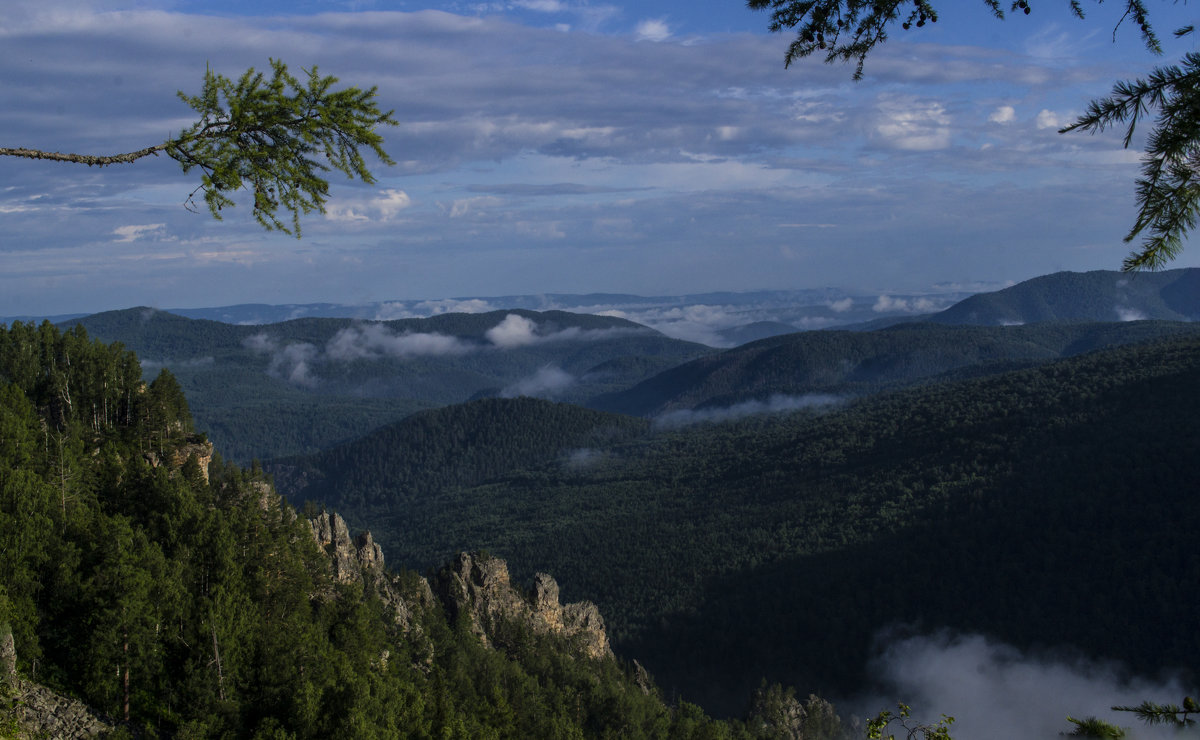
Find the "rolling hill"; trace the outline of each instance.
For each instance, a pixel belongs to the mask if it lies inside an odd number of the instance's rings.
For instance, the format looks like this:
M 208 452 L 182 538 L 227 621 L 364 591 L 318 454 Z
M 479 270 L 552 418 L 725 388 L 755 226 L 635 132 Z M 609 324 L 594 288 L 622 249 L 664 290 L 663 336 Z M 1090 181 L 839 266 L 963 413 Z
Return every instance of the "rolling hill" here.
M 862 685 L 875 636 L 891 625 L 981 632 L 1021 647 L 1054 647 L 1119 661 L 1146 673 L 1197 665 L 1200 644 L 1191 625 L 1200 566 L 1193 542 L 1200 525 L 1195 426 L 1200 407 L 1200 338 L 1191 335 L 1108 349 L 976 379 L 928 384 L 878 395 L 826 410 L 661 431 L 590 447 L 587 454 L 493 468 L 474 482 L 453 477 L 456 454 L 443 454 L 420 486 L 397 494 L 397 510 L 370 523 L 377 540 L 412 567 L 424 567 L 463 547 L 487 549 L 521 568 L 561 572 L 565 595 L 595 601 L 607 614 L 615 644 L 640 656 L 662 685 L 721 713 L 737 713 L 742 699 L 763 677 L 834 697 Z M 463 450 L 462 442 L 431 437 L 414 446 L 346 448 L 341 466 L 356 473 L 352 489 L 388 496 L 389 475 L 370 481 L 366 472 L 432 449 Z M 520 429 L 519 413 L 506 423 Z
M 478 314 L 445 314 L 425 319 L 373 322 L 328 318 L 308 318 L 261 326 L 238 326 L 142 308 L 98 314 L 67 323 L 81 325 L 93 336 L 137 351 L 149 376 L 166 367 L 177 377 L 189 398 L 197 422 L 232 459 L 244 461 L 319 450 L 361 436 L 376 427 L 423 408 L 461 402 L 476 397 L 524 395 L 575 400 L 626 387 L 667 368 L 713 351 L 702 345 L 671 339 L 640 325 L 618 318 L 560 312 L 502 311 Z
M 971 296 L 940 312 L 925 318 L 934 323 L 986 325 L 991 326 L 1057 321 L 1121 321 L 1153 319 L 1175 321 L 1200 321 L 1200 268 L 1185 268 L 1158 272 L 1135 272 L 1094 271 L 1082 273 L 1061 272 L 1035 278 L 1002 290 Z
M 807 394 L 863 395 L 894 387 L 956 375 L 979 375 L 1028 366 L 1097 349 L 1151 340 L 1166 336 L 1200 334 L 1200 324 L 1175 322 L 1129 322 L 1121 323 L 1056 323 L 1021 326 L 959 326 L 928 323 L 907 323 L 869 332 L 826 330 L 772 337 L 694 360 L 665 371 L 630 388 L 591 399 L 589 405 L 599 409 L 648 417 L 674 410 L 729 406 L 752 399 L 765 400 L 774 395 L 803 396 Z

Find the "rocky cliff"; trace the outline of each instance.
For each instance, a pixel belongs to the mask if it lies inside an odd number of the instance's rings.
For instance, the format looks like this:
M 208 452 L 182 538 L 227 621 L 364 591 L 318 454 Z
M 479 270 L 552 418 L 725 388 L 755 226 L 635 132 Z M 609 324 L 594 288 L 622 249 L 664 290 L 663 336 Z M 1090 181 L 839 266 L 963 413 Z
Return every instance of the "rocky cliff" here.
M 431 607 L 435 602 L 429 583 L 422 578 L 408 580 L 387 571 L 382 550 L 367 531 L 353 538 L 344 519 L 340 515 L 324 513 L 309 521 L 316 543 L 329 557 L 334 581 L 344 584 L 362 584 L 366 593 L 375 593 L 391 611 L 395 623 L 405 632 L 421 630 L 416 618 L 422 610 Z
M 585 654 L 593 658 L 613 657 L 603 619 L 595 605 L 589 602 L 561 605 L 559 598 L 559 586 L 551 576 L 540 572 L 535 576 L 532 591 L 526 594 L 512 585 L 506 562 L 500 559 L 478 554 L 462 553 L 439 572 L 435 579 L 435 591 L 453 619 L 465 613 L 473 630 L 487 645 L 504 621 L 514 621 L 529 627 L 534 633 L 559 635 L 577 641 Z
M 516 623 L 538 634 L 554 634 L 576 642 L 584 654 L 593 658 L 613 657 L 604 623 L 598 608 L 589 602 L 561 605 L 558 585 L 552 577 L 543 573 L 536 574 L 531 590 L 527 592 L 512 584 L 507 565 L 502 559 L 463 552 L 436 574 L 432 586 L 426 578 L 404 579 L 385 570 L 383 551 L 367 531 L 353 538 L 345 521 L 337 514 L 323 513 L 309 521 L 317 543 L 329 556 L 332 575 L 336 582 L 346 584 L 361 583 L 368 591 L 373 590 L 392 611 L 395 621 L 404 631 L 419 630 L 418 617 L 422 610 L 438 605 L 454 620 L 465 613 L 471 630 L 486 645 L 493 645 L 497 630 L 507 624 Z

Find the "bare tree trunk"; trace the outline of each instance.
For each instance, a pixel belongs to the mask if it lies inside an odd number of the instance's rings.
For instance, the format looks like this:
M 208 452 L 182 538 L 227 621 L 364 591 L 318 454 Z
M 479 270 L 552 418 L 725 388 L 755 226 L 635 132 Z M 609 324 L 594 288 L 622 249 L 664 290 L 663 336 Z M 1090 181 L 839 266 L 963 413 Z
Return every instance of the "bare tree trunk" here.
M 156 155 L 167 148 L 168 144 L 164 143 L 133 152 L 115 155 L 103 156 L 53 152 L 21 148 L 0 148 L 0 156 L 13 156 L 25 158 L 38 159 L 85 164 L 89 166 L 102 166 L 123 163 L 130 163 L 138 159 L 151 155 Z
M 223 675 L 218 643 L 217 636 L 215 629 L 215 622 L 211 622 L 212 635 L 213 643 L 214 659 L 217 671 L 218 681 L 218 689 L 219 697 L 223 702 L 225 698 L 223 688 Z
M 123 717 L 125 722 L 128 723 L 130 719 L 130 678 L 128 633 L 126 628 L 123 633 L 124 637 L 124 645 L 125 661 L 123 683 Z

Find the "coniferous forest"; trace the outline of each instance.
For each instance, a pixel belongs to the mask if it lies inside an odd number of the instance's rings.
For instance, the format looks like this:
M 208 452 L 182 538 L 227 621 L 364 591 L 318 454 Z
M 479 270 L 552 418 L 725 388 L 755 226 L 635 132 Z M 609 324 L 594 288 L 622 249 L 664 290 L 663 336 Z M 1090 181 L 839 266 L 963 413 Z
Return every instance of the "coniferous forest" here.
M 648 681 L 635 682 L 633 667 L 610 657 L 591 657 L 569 641 L 511 624 L 491 625 L 491 642 L 481 641 L 460 614 L 422 595 L 416 574 L 396 574 L 389 583 L 411 607 L 403 625 L 370 584 L 337 580 L 307 521 L 274 495 L 261 470 L 226 464 L 194 429 L 180 387 L 166 370 L 146 385 L 134 354 L 90 340 L 81 328 L 63 334 L 50 325 L 17 324 L 0 334 L 0 625 L 14 640 L 19 675 L 85 701 L 112 723 L 111 737 L 234 737 L 277 738 L 749 736 L 743 724 L 714 722 L 690 704 L 665 705 Z M 7 686 L 0 727 L 12 733 L 19 700 Z

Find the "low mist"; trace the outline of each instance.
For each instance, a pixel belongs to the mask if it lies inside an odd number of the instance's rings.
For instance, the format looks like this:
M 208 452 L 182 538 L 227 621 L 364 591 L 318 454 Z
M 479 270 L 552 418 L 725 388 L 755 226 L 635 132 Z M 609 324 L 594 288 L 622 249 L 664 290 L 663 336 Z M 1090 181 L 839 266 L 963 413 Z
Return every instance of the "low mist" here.
M 501 391 L 500 396 L 504 398 L 512 398 L 522 396 L 551 399 L 560 395 L 576 383 L 576 378 L 560 368 L 552 365 L 541 367 L 537 372 L 514 383 Z
M 1131 677 L 1114 664 L 1051 655 L 1043 657 L 1024 653 L 1011 646 L 981 636 L 944 633 L 886 640 L 879 656 L 871 665 L 871 673 L 883 688 L 879 694 L 848 703 L 858 717 L 873 717 L 882 709 L 896 710 L 897 701 L 910 705 L 914 718 L 933 724 L 944 714 L 955 718 L 950 734 L 957 740 L 1053 740 L 1075 728 L 1065 717 L 1081 719 L 1095 716 L 1127 729 L 1129 739 L 1146 740 L 1161 738 L 1200 737 L 1196 728 L 1180 734 L 1172 728 L 1148 727 L 1131 713 L 1111 711 L 1112 705 L 1134 706 L 1145 700 L 1178 704 L 1190 691 L 1176 679 L 1153 680 Z
M 774 394 L 766 401 L 751 400 L 726 407 L 705 408 L 688 410 L 684 409 L 665 412 L 654 419 L 655 428 L 672 429 L 699 423 L 719 423 L 762 414 L 780 414 L 798 411 L 826 408 L 842 403 L 844 399 L 836 396 L 825 394 L 808 394 L 797 396 Z

